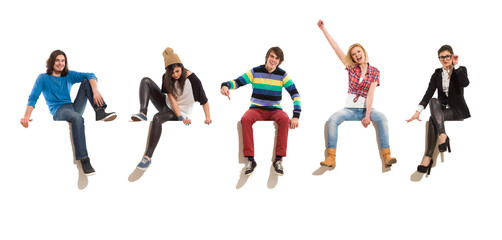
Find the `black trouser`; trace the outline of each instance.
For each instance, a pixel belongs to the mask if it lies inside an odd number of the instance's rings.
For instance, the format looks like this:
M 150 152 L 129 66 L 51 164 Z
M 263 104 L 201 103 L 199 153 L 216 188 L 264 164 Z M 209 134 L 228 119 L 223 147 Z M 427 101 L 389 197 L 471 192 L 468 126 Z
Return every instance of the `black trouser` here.
M 445 133 L 445 126 L 444 122 L 447 121 L 463 120 L 457 117 L 456 117 L 452 109 L 448 109 L 440 103 L 439 99 L 432 98 L 429 103 L 431 114 L 429 121 L 429 124 L 427 134 L 428 143 L 426 152 L 425 156 L 432 157 L 437 140 L 439 135 Z
M 162 133 L 162 124 L 167 121 L 178 121 L 176 114 L 167 106 L 166 101 L 166 95 L 161 92 L 161 90 L 155 82 L 149 78 L 143 78 L 140 84 L 139 90 L 140 106 L 140 112 L 146 115 L 148 108 L 149 100 L 153 103 L 155 107 L 159 112 L 154 115 L 151 126 L 149 134 L 147 147 L 144 155 L 145 155 L 151 158 L 156 147 L 159 141 L 160 137 Z

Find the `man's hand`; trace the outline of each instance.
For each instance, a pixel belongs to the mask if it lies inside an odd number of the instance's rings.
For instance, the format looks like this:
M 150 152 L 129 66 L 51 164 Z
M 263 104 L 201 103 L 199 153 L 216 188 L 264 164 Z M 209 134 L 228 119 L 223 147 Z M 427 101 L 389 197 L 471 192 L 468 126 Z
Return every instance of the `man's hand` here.
M 221 94 L 227 96 L 230 101 L 230 92 L 228 87 L 226 86 L 222 86 L 220 90 Z
M 297 118 L 292 118 L 290 121 L 290 129 L 295 129 L 299 127 L 299 119 Z
M 28 128 L 29 126 L 29 122 L 30 122 L 33 120 L 25 117 L 21 119 L 20 122 L 21 123 L 23 127 Z

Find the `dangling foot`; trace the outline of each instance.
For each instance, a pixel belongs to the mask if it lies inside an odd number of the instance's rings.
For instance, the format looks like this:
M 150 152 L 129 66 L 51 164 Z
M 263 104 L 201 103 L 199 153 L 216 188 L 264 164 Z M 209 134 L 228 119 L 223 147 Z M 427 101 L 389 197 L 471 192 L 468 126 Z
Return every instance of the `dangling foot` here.
M 336 165 L 336 148 L 328 148 L 327 151 L 328 155 L 325 160 L 326 161 L 320 162 L 321 167 L 322 166 L 325 166 L 334 168 Z
M 386 168 L 390 167 L 397 162 L 397 159 L 391 156 L 390 148 L 385 148 L 387 149 L 381 149 L 385 165 Z
M 253 160 L 248 160 L 247 164 L 246 162 L 245 172 L 245 176 L 249 176 L 253 173 L 255 168 L 256 168 L 257 165 L 255 161 Z
M 96 109 L 96 121 L 113 121 L 117 116 L 118 115 L 114 112 L 109 113 L 105 112 L 103 108 L 99 107 L 101 108 Z
M 85 158 L 80 160 L 82 168 L 83 171 L 86 176 L 90 176 L 95 174 L 95 171 L 92 166 L 88 157 Z
M 151 159 L 146 156 L 144 156 L 142 160 L 137 166 L 137 168 L 141 170 L 145 170 L 149 167 L 151 163 Z
M 276 158 L 274 162 L 273 161 L 273 166 L 276 173 L 280 176 L 284 175 L 284 170 L 282 164 L 282 156 L 276 156 Z
M 445 134 L 441 134 L 440 136 L 440 140 L 441 144 L 438 145 L 438 150 L 441 152 L 445 152 L 447 149 L 449 153 L 450 152 L 451 152 L 450 144 L 450 140 L 448 136 Z
M 430 174 L 433 162 L 433 161 L 431 157 L 424 156 L 424 160 L 423 158 L 421 165 L 417 166 L 417 171 L 421 173 L 427 173 L 428 176 Z
M 134 121 L 147 121 L 147 119 L 146 115 L 140 112 L 140 113 L 135 114 L 131 115 L 131 120 Z

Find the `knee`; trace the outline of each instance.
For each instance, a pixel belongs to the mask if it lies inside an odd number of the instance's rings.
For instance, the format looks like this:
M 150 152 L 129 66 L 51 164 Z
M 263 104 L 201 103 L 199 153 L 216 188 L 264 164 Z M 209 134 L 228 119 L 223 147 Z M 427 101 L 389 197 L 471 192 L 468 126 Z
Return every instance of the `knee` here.
M 284 114 L 284 116 L 281 116 L 281 117 L 277 119 L 277 123 L 280 125 L 286 124 L 287 126 L 290 122 L 290 120 L 288 115 Z
M 76 113 L 72 115 L 69 121 L 70 123 L 71 121 L 72 125 L 83 125 L 84 123 L 84 119 L 80 114 Z
M 240 118 L 242 119 L 240 120 L 242 125 L 250 125 L 254 124 L 255 121 L 253 120 L 254 119 L 248 116 L 244 115 Z
M 151 82 L 153 80 L 148 77 L 144 77 L 141 81 L 140 84 L 148 84 L 148 86 Z
M 431 98 L 429 102 L 429 104 L 432 108 L 432 106 L 436 106 L 440 105 L 440 103 L 438 99 L 436 98 Z
M 340 125 L 343 121 L 340 116 L 340 115 L 336 113 L 332 115 L 331 115 L 328 120 L 328 124 L 333 124 Z
M 162 122 L 162 121 L 161 117 L 159 113 L 157 113 L 157 115 L 156 113 L 152 119 L 152 123 L 155 124 L 161 124 Z
M 385 115 L 379 112 L 374 112 L 373 114 L 372 112 L 371 119 L 372 121 L 378 123 L 387 123 L 388 121 Z

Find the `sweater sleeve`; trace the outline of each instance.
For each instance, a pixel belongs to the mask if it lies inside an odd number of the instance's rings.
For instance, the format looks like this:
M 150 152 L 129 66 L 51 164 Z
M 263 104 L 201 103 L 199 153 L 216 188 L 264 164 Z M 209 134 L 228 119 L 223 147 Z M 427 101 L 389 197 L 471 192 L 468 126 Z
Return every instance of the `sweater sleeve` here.
M 89 79 L 87 80 L 94 79 L 98 80 L 95 74 L 91 73 L 81 72 L 71 71 L 68 73 L 68 77 L 70 77 L 70 80 L 73 84 L 82 82 L 85 79 Z
M 254 78 L 252 69 L 248 71 L 234 80 L 226 82 L 221 83 L 221 87 L 226 86 L 230 89 L 236 89 L 240 87 L 248 84 L 252 82 Z
M 300 117 L 301 109 L 301 98 L 299 93 L 295 85 L 288 75 L 286 74 L 285 78 L 283 80 L 283 85 L 290 95 L 293 102 L 294 107 L 293 112 L 293 118 L 298 118 Z
M 207 98 L 201 82 L 199 78 L 194 74 L 196 73 L 192 73 L 188 78 L 191 84 L 192 88 L 193 96 L 194 96 L 194 100 L 198 102 L 202 105 L 206 104 L 208 100 Z
M 31 92 L 28 98 L 28 106 L 33 106 L 34 108 L 44 87 L 43 74 L 40 74 L 37 78 L 35 82 Z

